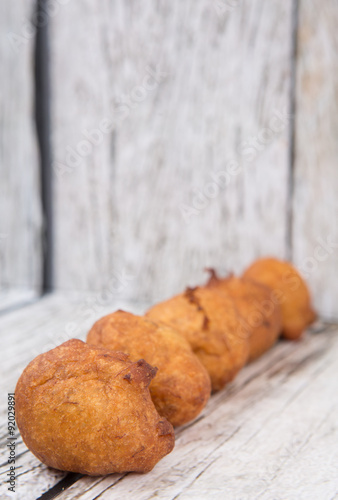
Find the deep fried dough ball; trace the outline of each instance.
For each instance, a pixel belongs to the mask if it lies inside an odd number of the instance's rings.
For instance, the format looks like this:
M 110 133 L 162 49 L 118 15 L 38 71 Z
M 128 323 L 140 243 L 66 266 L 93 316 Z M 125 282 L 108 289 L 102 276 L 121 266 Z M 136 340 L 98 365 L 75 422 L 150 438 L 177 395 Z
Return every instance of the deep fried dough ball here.
M 131 362 L 126 354 L 91 346 L 79 340 L 72 339 L 46 353 L 39 355 L 28 365 L 20 377 L 16 387 L 16 418 L 23 440 L 35 456 L 47 465 L 57 469 L 92 475 L 101 475 L 131 471 L 144 472 L 150 471 L 158 461 L 172 450 L 174 445 L 174 434 L 172 426 L 166 419 L 159 416 L 150 397 L 148 386 L 157 371 L 143 360 Z
M 176 329 L 182 336 L 186 338 L 195 353 L 207 370 L 210 376 L 213 391 L 221 390 L 227 382 L 231 381 L 246 362 L 248 357 L 249 347 L 247 336 L 243 332 L 238 313 L 231 297 L 223 293 L 219 293 L 206 288 L 198 288 L 192 289 L 188 288 L 186 292 L 154 306 L 147 312 L 147 316 L 157 322 L 161 322 L 169 325 Z
M 158 368 L 157 375 L 151 382 L 149 387 L 152 399 L 158 412 L 165 417 L 175 426 L 184 424 L 195 418 L 203 409 L 209 398 L 211 390 L 211 385 L 209 375 L 198 359 L 193 353 L 187 341 L 170 327 L 163 325 L 158 325 L 148 319 L 119 310 L 97 321 L 88 334 L 87 339 L 88 343 L 115 350 L 120 350 L 129 354 L 132 360 L 143 358 L 153 366 Z
M 271 289 L 264 285 L 248 279 L 238 278 L 231 275 L 226 278 L 218 278 L 214 270 L 210 269 L 211 276 L 206 286 L 209 288 L 227 292 L 231 295 L 242 318 L 243 328 L 248 330 L 249 348 L 249 357 L 248 361 L 252 361 L 260 356 L 274 345 L 278 338 L 281 331 L 281 308 L 278 302 L 274 301 L 271 295 Z
M 310 294 L 306 284 L 297 271 L 289 262 L 283 261 L 273 258 L 264 258 L 256 261 L 244 272 L 243 277 L 256 281 L 270 287 L 274 296 L 278 300 L 281 305 L 282 315 L 282 322 L 283 336 L 288 339 L 294 340 L 299 338 L 308 325 L 314 322 L 316 318 L 316 314 L 312 307 L 311 302 Z

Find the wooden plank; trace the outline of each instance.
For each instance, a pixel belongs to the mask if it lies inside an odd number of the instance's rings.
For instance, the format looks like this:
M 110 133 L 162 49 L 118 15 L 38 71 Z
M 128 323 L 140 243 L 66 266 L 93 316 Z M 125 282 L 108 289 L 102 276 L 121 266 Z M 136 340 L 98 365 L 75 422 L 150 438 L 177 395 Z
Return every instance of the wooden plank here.
M 270 253 L 283 257 L 286 253 L 289 126 L 288 110 L 290 89 L 292 0 L 243 0 L 230 9 L 227 1 L 150 1 L 141 7 L 136 1 L 97 2 L 88 0 L 81 2 L 69 2 L 52 20 L 52 37 L 53 125 L 55 132 L 53 147 L 55 179 L 55 272 L 57 288 L 100 289 L 117 270 L 134 277 L 124 291 L 127 297 L 162 298 L 204 279 L 203 268 L 211 265 L 223 270 L 239 270 L 257 256 Z M 108 119 L 111 126 L 109 132 L 89 133 L 108 126 Z M 193 215 L 184 215 L 184 206 L 192 207 Z
M 18 289 L 10 288 L 9 290 L 3 291 L 0 290 L 0 314 L 4 314 L 12 310 L 23 306 L 29 304 L 34 301 L 37 300 L 38 296 L 37 291 L 32 289 Z
M 338 17 L 336 2 L 332 0 L 325 2 L 300 0 L 298 42 L 296 101 L 295 186 L 293 210 L 293 255 L 295 263 L 300 267 L 310 283 L 313 291 L 317 309 L 328 318 L 338 318 L 338 287 L 335 277 L 338 264 L 338 206 L 337 202 L 338 182 L 337 160 L 338 152 L 337 136 L 338 132 L 338 103 L 337 99 L 338 85 L 338 36 L 336 28 Z
M 33 62 L 34 42 L 34 25 L 32 21 L 36 4 L 35 0 L 19 0 L 15 2 L 4 0 L 0 6 L 0 62 L 2 74 L 0 100 L 0 270 L 0 290 L 8 291 L 12 288 L 32 290 L 39 290 L 41 286 L 42 252 L 42 216 L 40 200 L 39 163 L 34 118 L 34 66 Z
M 259 498 L 277 498 L 284 483 L 289 499 L 332 498 L 338 487 L 336 476 L 333 472 L 338 467 L 337 446 L 337 416 L 338 403 L 335 382 L 337 378 L 338 329 L 321 326 L 299 343 L 281 342 L 265 356 L 243 369 L 235 381 L 223 391 L 213 396 L 200 417 L 193 423 L 178 429 L 175 450 L 157 465 L 151 473 L 145 475 L 129 474 L 125 476 L 113 475 L 102 478 L 84 477 L 57 497 L 63 500 L 73 498 L 90 500 L 99 495 L 103 498 L 165 498 L 208 498 L 211 494 L 217 498 L 252 498 L 253 491 Z M 0 317 L 2 360 L 0 376 L 0 388 L 3 394 L 12 391 L 22 370 L 35 355 L 65 340 L 65 332 L 73 330 L 75 336 L 83 339 L 92 322 L 101 315 L 120 307 L 141 314 L 149 304 L 130 304 L 116 299 L 104 302 L 95 294 L 82 297 L 53 295 L 17 312 Z M 33 500 L 61 480 L 66 474 L 46 468 L 29 452 L 19 437 L 17 444 L 17 464 L 20 468 L 16 498 Z M 4 477 L 7 472 L 5 441 L 6 437 L 6 408 L 3 400 L 1 404 L 0 451 L 0 476 Z M 3 484 L 0 490 L 1 498 L 11 498 L 6 491 Z

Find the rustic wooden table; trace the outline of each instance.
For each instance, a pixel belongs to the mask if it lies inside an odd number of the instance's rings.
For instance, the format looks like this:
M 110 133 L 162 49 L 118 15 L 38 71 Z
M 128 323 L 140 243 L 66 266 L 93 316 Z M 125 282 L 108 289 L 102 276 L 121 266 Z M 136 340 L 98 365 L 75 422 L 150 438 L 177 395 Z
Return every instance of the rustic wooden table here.
M 7 393 L 13 391 L 19 375 L 28 362 L 39 353 L 51 348 L 73 336 L 84 339 L 86 332 L 96 318 L 118 307 L 124 307 L 136 313 L 142 312 L 146 304 L 110 304 L 103 308 L 95 303 L 95 299 L 86 300 L 52 295 L 20 309 L 4 312 L 0 317 L 0 329 L 2 337 L 1 388 L 1 499 L 79 499 L 83 500 L 128 499 L 244 499 L 279 500 L 284 499 L 329 500 L 338 499 L 338 326 L 318 323 L 299 343 L 281 342 L 265 356 L 243 369 L 234 382 L 221 392 L 213 396 L 204 411 L 196 421 L 176 431 L 176 445 L 174 451 L 166 457 L 148 474 L 113 475 L 94 478 L 52 470 L 40 463 L 28 450 L 17 432 L 16 449 L 16 494 L 7 491 L 8 456 L 7 439 Z

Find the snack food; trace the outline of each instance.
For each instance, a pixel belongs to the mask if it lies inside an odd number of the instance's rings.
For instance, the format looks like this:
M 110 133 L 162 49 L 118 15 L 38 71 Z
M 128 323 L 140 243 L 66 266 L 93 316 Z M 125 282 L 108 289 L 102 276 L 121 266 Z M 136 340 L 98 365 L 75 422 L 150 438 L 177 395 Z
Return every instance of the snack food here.
M 274 302 L 271 296 L 271 289 L 264 285 L 245 278 L 238 278 L 231 274 L 226 278 L 220 279 L 213 269 L 209 269 L 210 274 L 210 278 L 206 286 L 209 288 L 229 293 L 233 299 L 242 319 L 243 328 L 248 331 L 249 349 L 249 357 L 248 361 L 252 361 L 260 356 L 274 345 L 278 338 L 281 331 L 281 309 L 279 304 Z
M 159 414 L 167 418 L 174 426 L 183 425 L 196 417 L 204 407 L 210 397 L 211 387 L 209 375 L 198 359 L 193 353 L 187 341 L 170 327 L 165 325 L 158 325 L 149 319 L 120 310 L 102 318 L 94 324 L 87 337 L 87 343 L 115 350 L 120 350 L 129 354 L 132 361 L 143 358 L 153 366 L 159 368 L 156 376 L 151 382 L 149 388 L 152 399 Z
M 150 397 L 148 386 L 157 371 L 143 360 L 131 362 L 126 354 L 112 351 L 89 345 L 79 340 L 73 339 L 35 358 L 26 368 L 19 379 L 15 390 L 17 423 L 23 439 L 30 450 L 44 463 L 57 469 L 92 475 L 100 475 L 130 471 L 145 472 L 150 471 L 160 459 L 172 450 L 174 445 L 174 434 L 172 426 L 166 419 L 159 416 Z
M 248 339 L 243 333 L 238 312 L 230 296 L 205 288 L 189 288 L 183 293 L 154 306 L 147 312 L 147 316 L 157 322 L 170 325 L 182 335 L 189 343 L 195 353 L 210 375 L 213 392 L 222 389 L 226 383 L 232 380 L 247 360 L 249 351 Z
M 244 272 L 243 277 L 256 281 L 270 287 L 272 291 L 272 298 L 281 304 L 282 318 L 282 326 L 283 336 L 288 339 L 294 340 L 300 337 L 307 326 L 314 322 L 317 316 L 312 307 L 310 295 L 307 285 L 298 272 L 289 262 L 276 259 L 277 258 L 264 258 L 256 261 Z

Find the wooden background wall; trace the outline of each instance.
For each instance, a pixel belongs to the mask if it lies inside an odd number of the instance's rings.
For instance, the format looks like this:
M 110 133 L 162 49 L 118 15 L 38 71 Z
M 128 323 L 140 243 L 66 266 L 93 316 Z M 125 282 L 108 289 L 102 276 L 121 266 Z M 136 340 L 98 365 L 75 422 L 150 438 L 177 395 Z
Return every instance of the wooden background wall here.
M 118 270 L 133 278 L 128 288 L 133 296 L 164 297 L 204 278 L 203 267 L 212 265 L 228 270 L 238 270 L 259 254 L 271 253 L 286 257 L 287 229 L 289 122 L 288 112 L 290 88 L 292 1 L 245 1 L 229 12 L 219 12 L 211 1 L 161 2 L 152 0 L 141 6 L 136 2 L 117 1 L 96 3 L 88 0 L 84 2 L 71 2 L 53 21 L 52 41 L 53 121 L 53 153 L 56 176 L 55 189 L 55 279 L 58 287 L 84 289 L 102 288 Z M 90 145 L 91 153 L 86 155 L 86 131 L 97 130 L 104 119 L 112 121 L 110 131 L 102 135 L 100 145 Z M 229 176 L 228 186 L 220 189 L 211 179 L 220 172 Z M 258 142 L 257 149 L 245 145 L 251 138 Z M 75 19 L 81 19 L 83 25 L 74 31 Z
M 43 223 L 40 196 L 40 179 L 38 153 L 34 114 L 34 34 L 31 29 L 31 20 L 35 10 L 35 0 L 2 0 L 0 4 L 0 59 L 1 75 L 0 98 L 0 294 L 2 306 L 15 290 L 20 294 L 31 293 L 38 293 L 41 287 L 42 253 L 42 227 Z
M 325 316 L 338 318 L 338 286 L 336 277 L 338 273 L 338 59 L 338 34 L 336 28 L 338 20 L 338 4 L 333 0 L 322 2 L 318 0 L 301 0 L 300 5 L 299 20 L 296 94 L 295 165 L 295 188 L 293 200 L 293 258 L 311 285 L 319 309 Z
M 256 257 L 268 254 L 293 259 L 307 277 L 320 313 L 329 318 L 338 317 L 338 289 L 334 277 L 338 262 L 337 193 L 338 182 L 337 159 L 337 36 L 334 29 L 338 11 L 333 0 L 325 2 L 298 0 L 224 0 L 148 1 L 142 6 L 135 1 L 54 0 L 57 7 L 50 17 L 50 54 L 53 179 L 53 277 L 55 289 L 91 291 L 109 288 L 117 295 L 134 299 L 160 299 L 182 290 L 183 286 L 196 284 L 204 279 L 203 267 L 212 265 L 222 271 L 240 271 Z M 24 234 L 28 253 L 19 254 L 25 273 L 20 284 L 37 283 L 41 261 L 41 219 L 35 142 L 29 96 L 32 89 L 32 39 L 18 55 L 7 57 L 11 50 L 4 36 L 1 55 L 6 71 L 16 67 L 12 77 L 26 83 L 20 97 L 25 103 L 15 103 L 22 123 L 30 128 L 22 147 L 1 156 L 1 188 L 5 193 L 5 207 L 21 229 L 13 232 L 13 249 L 20 238 Z M 15 284 L 18 258 L 2 250 L 0 285 Z M 34 217 L 18 221 L 12 206 L 17 182 L 21 184 Z M 30 184 L 23 176 L 14 155 L 27 158 L 25 174 L 36 181 Z M 18 90 L 7 82 L 1 110 Z M 3 30 L 9 31 L 10 0 L 1 19 Z M 13 225 L 1 209 L 0 232 Z M 21 133 L 17 127 L 11 143 L 21 144 Z M 8 118 L 1 125 L 1 146 Z M 23 11 L 32 8 L 33 2 L 26 2 Z M 7 180 L 11 171 L 13 185 Z

